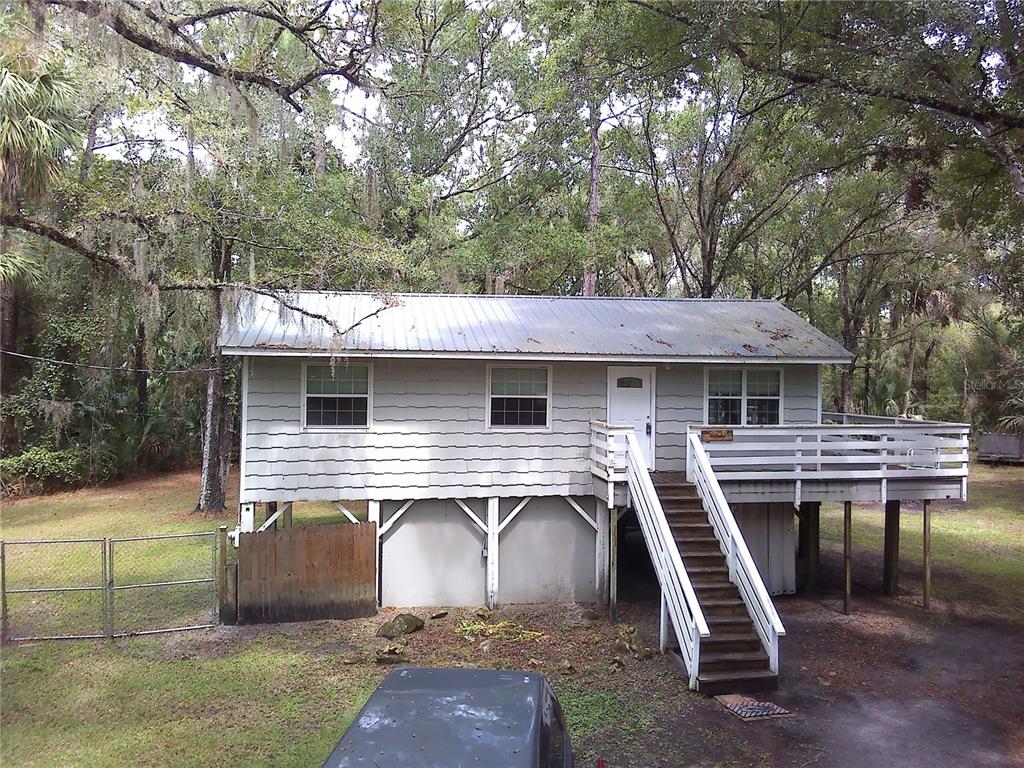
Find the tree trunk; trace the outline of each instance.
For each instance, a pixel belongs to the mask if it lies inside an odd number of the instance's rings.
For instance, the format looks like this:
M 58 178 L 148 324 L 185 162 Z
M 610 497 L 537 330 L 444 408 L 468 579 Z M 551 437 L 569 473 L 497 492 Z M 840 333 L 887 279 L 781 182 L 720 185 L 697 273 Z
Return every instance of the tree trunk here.
M 920 402 L 927 403 L 930 395 L 930 362 L 938 342 L 938 336 L 933 336 L 925 350 L 922 362 L 921 391 L 921 395 Z
M 223 314 L 222 294 L 218 288 L 210 291 L 212 309 L 209 348 L 206 402 L 202 440 L 202 464 L 199 497 L 195 512 L 207 514 L 219 514 L 224 509 L 226 498 L 226 479 L 231 447 L 230 428 L 232 415 L 224 383 L 224 363 L 219 351 L 218 336 Z M 212 274 L 214 282 L 227 282 L 230 278 L 231 258 L 228 243 L 213 229 L 211 233 L 211 256 Z
M 214 331 L 209 345 L 208 372 L 202 446 L 202 463 L 199 499 L 195 511 L 207 514 L 219 514 L 225 506 L 225 494 L 221 464 L 222 456 L 222 432 L 224 404 L 223 375 L 216 331 Z M 213 329 L 219 329 L 222 312 L 222 298 L 219 290 L 211 291 L 213 307 L 211 322 Z
M 140 431 L 144 427 L 148 409 L 148 382 L 149 374 L 145 364 L 145 323 L 140 320 L 137 327 L 137 335 L 134 358 L 134 373 L 137 401 L 136 406 L 137 420 Z
M 0 349 L 7 351 L 16 351 L 18 332 L 18 296 L 13 282 L 9 281 L 0 286 Z M 13 391 L 13 383 L 15 358 L 6 354 L 0 354 L 0 397 L 5 398 Z M 13 443 L 14 427 L 14 417 L 9 415 L 3 419 L 2 432 L 4 455 Z M 7 253 L 11 248 L 11 242 L 5 234 L 0 234 L 0 253 Z
M 917 346 L 917 337 L 916 326 L 911 331 L 908 346 L 907 364 L 906 373 L 906 392 L 904 393 L 901 411 L 901 415 L 905 417 L 909 412 L 912 402 Z M 912 317 L 911 322 L 915 322 Z
M 597 254 L 597 227 L 599 208 L 600 146 L 599 138 L 600 116 L 600 106 L 592 103 L 589 109 L 589 132 L 591 149 L 590 166 L 590 177 L 587 219 L 587 226 L 590 237 L 590 262 L 583 273 L 582 284 L 582 296 L 595 296 L 597 292 L 597 274 L 596 270 Z

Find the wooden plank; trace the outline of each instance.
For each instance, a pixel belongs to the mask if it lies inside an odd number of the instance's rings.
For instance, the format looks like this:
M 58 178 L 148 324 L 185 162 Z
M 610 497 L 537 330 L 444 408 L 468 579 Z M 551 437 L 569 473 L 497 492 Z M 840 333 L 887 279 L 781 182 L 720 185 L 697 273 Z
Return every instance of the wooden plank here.
M 883 568 L 883 593 L 889 595 L 895 595 L 898 589 L 900 500 L 887 500 L 885 504 L 884 537 Z
M 372 615 L 376 607 L 376 525 L 371 523 L 288 528 L 239 536 L 237 610 L 239 623 L 277 622 Z
M 844 501 L 844 578 L 843 611 L 846 616 L 852 612 L 852 501 Z
M 929 500 L 923 500 L 923 568 L 924 572 L 923 577 L 924 581 L 923 588 L 923 606 L 925 610 L 930 610 L 931 578 L 931 517 L 930 504 Z

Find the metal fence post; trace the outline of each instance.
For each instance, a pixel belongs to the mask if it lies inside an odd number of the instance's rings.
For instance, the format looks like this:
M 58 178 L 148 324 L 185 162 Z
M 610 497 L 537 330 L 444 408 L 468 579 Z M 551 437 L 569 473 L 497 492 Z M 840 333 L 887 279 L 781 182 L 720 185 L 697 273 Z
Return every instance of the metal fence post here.
M 105 633 L 108 638 L 113 639 L 114 594 L 114 585 L 115 581 L 114 572 L 114 541 L 109 537 L 104 539 L 104 543 L 107 551 L 106 562 L 106 573 L 105 592 L 107 596 L 107 623 L 105 626 Z
M 0 639 L 6 639 L 8 632 L 8 611 L 6 585 L 6 545 L 4 541 L 0 540 Z
M 109 577 L 108 558 L 109 538 L 105 538 L 101 543 L 101 616 L 104 635 L 109 638 L 112 636 L 112 621 L 110 613 Z

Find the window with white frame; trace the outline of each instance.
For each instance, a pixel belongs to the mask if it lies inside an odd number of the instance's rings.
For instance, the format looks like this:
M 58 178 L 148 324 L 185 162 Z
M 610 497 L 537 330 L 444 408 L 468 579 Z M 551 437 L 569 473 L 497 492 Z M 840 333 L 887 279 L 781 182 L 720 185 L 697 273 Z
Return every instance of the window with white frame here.
M 308 428 L 356 428 L 369 426 L 371 405 L 371 371 L 368 365 L 335 366 L 307 364 L 304 369 L 304 426 Z
M 707 372 L 707 424 L 728 426 L 781 424 L 782 384 L 781 371 L 777 369 L 724 369 L 710 368 Z
M 488 426 L 496 428 L 547 428 L 549 422 L 550 367 L 490 367 L 489 372 L 488 399 Z

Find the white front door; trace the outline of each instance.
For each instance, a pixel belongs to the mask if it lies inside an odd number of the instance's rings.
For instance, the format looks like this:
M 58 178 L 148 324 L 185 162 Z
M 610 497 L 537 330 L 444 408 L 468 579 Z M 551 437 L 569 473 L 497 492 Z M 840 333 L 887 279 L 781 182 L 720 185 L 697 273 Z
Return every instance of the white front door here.
M 649 469 L 654 469 L 654 438 L 655 434 L 654 403 L 655 366 L 608 366 L 608 423 L 615 425 L 629 425 L 633 427 Z

